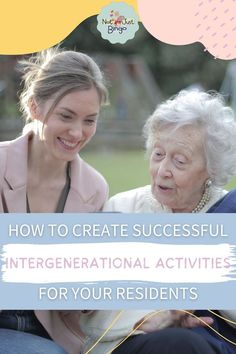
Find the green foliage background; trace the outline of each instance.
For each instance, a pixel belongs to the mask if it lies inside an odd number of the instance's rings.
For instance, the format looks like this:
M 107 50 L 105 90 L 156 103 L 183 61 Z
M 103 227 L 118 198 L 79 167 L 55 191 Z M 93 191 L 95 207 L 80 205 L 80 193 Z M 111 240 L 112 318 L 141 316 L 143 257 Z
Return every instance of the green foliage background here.
M 138 56 L 144 60 L 148 67 L 160 90 L 162 100 L 191 85 L 200 84 L 205 90 L 220 90 L 227 66 L 230 61 L 215 59 L 208 52 L 204 52 L 203 44 L 195 43 L 190 45 L 176 46 L 163 43 L 152 37 L 140 23 L 140 28 L 133 39 L 128 41 L 124 44 L 112 44 L 108 41 L 103 39 L 97 29 L 96 15 L 82 22 L 60 45 L 69 49 L 75 49 L 94 56 L 99 60 L 99 55 L 112 63 L 112 58 L 117 57 L 125 58 Z M 110 186 L 110 195 L 126 190 L 144 185 L 149 183 L 148 162 L 145 158 L 145 152 L 141 150 L 134 151 L 121 146 L 122 150 L 118 146 L 114 147 L 113 143 L 106 146 L 99 141 L 95 148 L 91 145 L 91 150 L 82 151 L 82 156 L 93 166 L 104 175 Z M 16 63 L 19 57 L 11 56 L 0 56 L 0 83 L 5 84 L 7 89 L 0 91 L 0 126 L 1 140 L 6 140 L 14 138 L 21 131 L 16 123 L 21 119 L 13 119 L 20 116 L 17 105 L 17 95 L 20 85 L 20 79 L 15 70 Z M 236 176 L 227 187 L 228 189 L 236 187 Z M 129 100 L 129 105 L 133 105 L 133 111 L 137 112 L 138 108 L 133 100 Z M 14 120 L 11 125 L 7 130 L 6 124 Z M 112 124 L 108 113 L 108 123 Z M 113 87 L 113 96 L 117 87 Z M 112 92 L 112 83 L 111 79 L 110 86 Z M 15 124 L 15 129 L 11 126 Z
M 159 41 L 149 34 L 140 22 L 139 29 L 136 33 L 134 39 L 128 41 L 124 44 L 112 44 L 108 41 L 102 38 L 96 27 L 97 25 L 96 16 L 92 16 L 81 24 L 67 37 L 63 43 L 65 46 L 89 53 L 97 53 L 123 55 L 123 56 L 140 55 L 146 62 L 150 68 L 153 76 L 160 87 L 164 97 L 172 95 L 176 93 L 183 88 L 196 83 L 200 83 L 206 90 L 219 90 L 229 61 L 217 59 L 207 52 L 204 52 L 204 46 L 200 43 L 196 43 L 188 45 L 170 45 Z

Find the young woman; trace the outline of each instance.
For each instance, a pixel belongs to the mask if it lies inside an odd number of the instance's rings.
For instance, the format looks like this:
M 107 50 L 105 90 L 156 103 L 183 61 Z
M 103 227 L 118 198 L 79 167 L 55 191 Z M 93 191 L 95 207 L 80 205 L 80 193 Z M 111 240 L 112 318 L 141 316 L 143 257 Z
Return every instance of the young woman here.
M 0 212 L 6 213 L 23 212 L 32 213 L 92 212 L 100 211 L 107 198 L 108 192 L 107 183 L 99 173 L 81 159 L 78 154 L 83 147 L 88 143 L 95 133 L 101 105 L 107 102 L 107 92 L 100 69 L 94 61 L 87 55 L 73 51 L 65 51 L 57 49 L 47 50 L 20 63 L 23 74 L 24 87 L 20 100 L 21 107 L 26 123 L 23 133 L 18 139 L 8 142 L 0 142 Z M 80 353 L 83 337 L 78 327 L 78 312 L 53 311 L 15 311 L 1 311 L 0 316 L 0 352 L 6 354 L 10 353 L 21 354 L 32 354 L 36 353 L 59 354 L 65 353 L 62 347 L 69 353 Z

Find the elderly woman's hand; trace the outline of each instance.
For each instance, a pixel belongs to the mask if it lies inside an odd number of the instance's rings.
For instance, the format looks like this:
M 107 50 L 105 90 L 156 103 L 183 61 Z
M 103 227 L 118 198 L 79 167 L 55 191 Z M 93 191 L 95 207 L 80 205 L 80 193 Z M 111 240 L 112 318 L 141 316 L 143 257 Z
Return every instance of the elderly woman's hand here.
M 170 327 L 175 327 L 194 328 L 194 327 L 210 325 L 213 323 L 213 319 L 210 317 L 201 317 L 197 318 L 186 312 L 179 310 L 169 310 L 161 312 L 155 314 L 150 313 L 150 316 L 146 316 L 140 320 L 134 325 L 134 329 L 141 330 L 145 332 L 151 332 L 165 328 Z M 192 313 L 194 311 L 187 311 Z

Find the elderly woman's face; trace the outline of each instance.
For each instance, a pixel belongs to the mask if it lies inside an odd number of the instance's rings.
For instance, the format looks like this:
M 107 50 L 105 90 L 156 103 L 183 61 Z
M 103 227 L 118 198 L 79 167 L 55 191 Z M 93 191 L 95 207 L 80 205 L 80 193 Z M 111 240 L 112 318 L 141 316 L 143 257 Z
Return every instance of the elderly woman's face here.
M 161 203 L 172 209 L 175 212 L 191 212 L 196 206 L 201 199 L 204 189 L 204 183 L 209 176 L 206 167 L 205 155 L 203 145 L 203 141 L 204 137 L 202 131 L 198 128 L 187 126 L 174 130 L 170 126 L 161 129 L 156 136 L 156 143 L 150 158 L 150 171 L 152 182 L 152 192 L 155 198 Z

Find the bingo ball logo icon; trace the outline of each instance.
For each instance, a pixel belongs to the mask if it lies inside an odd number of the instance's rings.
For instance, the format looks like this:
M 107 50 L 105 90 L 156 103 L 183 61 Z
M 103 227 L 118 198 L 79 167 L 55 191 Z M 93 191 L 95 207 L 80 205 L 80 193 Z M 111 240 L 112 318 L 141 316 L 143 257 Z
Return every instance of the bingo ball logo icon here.
M 127 42 L 127 40 L 134 38 L 136 32 L 139 28 L 138 21 L 138 17 L 133 7 L 123 2 L 119 2 L 115 3 L 112 3 L 105 7 L 103 7 L 100 13 L 97 17 L 97 28 L 100 32 L 103 39 L 108 39 L 112 44 L 119 43 L 123 44 Z

